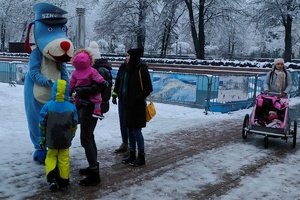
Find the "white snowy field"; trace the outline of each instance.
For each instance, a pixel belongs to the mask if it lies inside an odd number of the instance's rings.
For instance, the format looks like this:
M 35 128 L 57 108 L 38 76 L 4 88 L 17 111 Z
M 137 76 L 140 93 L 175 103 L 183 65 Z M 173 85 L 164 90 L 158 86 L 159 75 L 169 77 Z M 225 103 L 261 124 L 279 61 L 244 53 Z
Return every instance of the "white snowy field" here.
M 125 199 L 158 200 L 189 199 L 186 193 L 201 192 L 202 186 L 209 184 L 217 184 L 221 181 L 220 175 L 226 173 L 234 173 L 242 170 L 242 166 L 252 163 L 260 158 L 268 155 L 273 149 L 263 149 L 252 144 L 243 143 L 239 144 L 231 144 L 205 152 L 179 162 L 174 169 L 141 184 L 133 184 L 122 187 L 116 192 L 108 194 L 100 199 Z M 11 87 L 6 83 L 0 83 L 0 138 L 1 143 L 0 148 L 1 155 L 0 164 L 0 199 L 22 199 L 35 195 L 45 188 L 46 181 L 44 166 L 32 161 L 33 146 L 28 133 L 23 100 L 23 86 Z M 275 164 L 270 164 L 255 176 L 245 176 L 238 186 L 220 197 L 214 198 L 223 200 L 252 199 L 300 199 L 300 158 L 300 152 L 297 146 L 295 151 Z M 145 141 L 146 151 L 153 146 L 155 141 L 165 138 L 174 131 L 191 128 L 195 126 L 213 126 L 214 122 L 224 119 L 242 121 L 246 113 L 250 113 L 252 108 L 238 111 L 228 114 L 214 113 L 204 114 L 204 110 L 193 108 L 155 103 L 157 114 L 153 120 L 143 130 Z M 95 133 L 95 137 L 99 152 L 109 149 L 112 151 L 120 145 L 120 137 L 117 106 L 111 104 L 110 112 L 105 115 L 105 119 L 98 122 Z M 80 145 L 78 128 L 70 150 L 72 159 L 84 155 L 83 149 Z M 88 164 L 85 159 L 74 159 L 71 163 L 71 167 L 84 167 Z M 300 98 L 292 98 L 290 102 L 291 108 L 300 103 Z M 110 166 L 114 164 L 109 161 L 99 160 L 101 166 Z M 239 128 L 236 135 L 241 135 Z

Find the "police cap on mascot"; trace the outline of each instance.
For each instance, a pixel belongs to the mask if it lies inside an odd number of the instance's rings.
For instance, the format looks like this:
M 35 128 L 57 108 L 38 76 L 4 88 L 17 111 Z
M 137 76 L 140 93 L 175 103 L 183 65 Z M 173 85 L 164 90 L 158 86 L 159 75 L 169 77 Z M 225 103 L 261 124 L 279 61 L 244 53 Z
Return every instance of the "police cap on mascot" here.
M 24 95 L 25 109 L 30 137 L 35 149 L 33 156 L 33 160 L 44 164 L 44 162 L 47 151 L 41 148 L 40 143 L 38 121 L 39 112 L 44 104 L 51 99 L 51 89 L 54 81 L 58 79 L 62 79 L 69 82 L 69 77 L 65 62 L 70 61 L 74 51 L 73 43 L 67 38 L 67 26 L 66 28 L 67 19 L 62 16 L 68 12 L 54 5 L 46 3 L 38 3 L 33 6 L 33 11 L 35 15 L 35 20 L 29 25 L 25 45 L 26 52 L 30 54 L 29 63 L 29 69 L 26 75 L 24 85 Z M 36 47 L 32 49 L 29 41 L 30 33 L 32 26 L 33 28 L 34 38 Z

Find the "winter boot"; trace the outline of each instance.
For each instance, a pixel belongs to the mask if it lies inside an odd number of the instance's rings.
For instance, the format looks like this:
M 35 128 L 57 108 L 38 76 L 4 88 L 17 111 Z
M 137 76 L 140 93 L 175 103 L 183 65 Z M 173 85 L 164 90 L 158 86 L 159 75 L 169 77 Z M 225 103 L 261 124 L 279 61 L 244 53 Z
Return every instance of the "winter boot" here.
M 122 143 L 118 149 L 115 149 L 114 153 L 125 153 L 126 152 L 128 148 L 128 144 Z
M 57 190 L 58 189 L 58 185 L 57 184 L 56 179 L 53 179 L 49 181 L 49 188 L 51 192 L 53 192 Z
M 132 151 L 130 151 L 129 154 L 130 155 L 126 158 L 122 159 L 122 163 L 125 164 L 127 164 L 133 162 L 136 158 L 136 152 Z
M 80 169 L 79 172 L 80 175 L 88 175 L 90 168 L 88 167 L 86 168 Z M 97 162 L 97 168 L 99 171 L 99 162 Z
M 129 147 L 126 152 L 123 154 L 123 158 L 127 158 L 129 156 L 130 152 Z
M 88 174 L 86 178 L 82 180 L 80 180 L 79 185 L 84 186 L 94 186 L 98 185 L 101 181 L 99 173 L 99 169 L 89 169 L 89 170 Z
M 104 117 L 102 113 L 101 114 L 101 109 L 99 108 L 95 108 L 92 115 L 93 117 L 101 119 L 104 119 Z
M 51 192 L 53 192 L 57 190 L 58 188 L 58 184 L 60 180 L 59 171 L 58 172 L 58 168 L 57 166 L 47 174 L 47 181 L 49 184 L 49 188 Z
M 146 164 L 145 159 L 145 153 L 138 153 L 138 156 L 136 160 L 134 160 L 131 164 L 130 162 L 130 166 L 136 167 L 141 166 Z
M 58 182 L 57 180 L 58 186 L 60 191 L 66 191 L 67 189 L 67 187 L 70 183 L 69 179 L 66 179 L 60 178 Z

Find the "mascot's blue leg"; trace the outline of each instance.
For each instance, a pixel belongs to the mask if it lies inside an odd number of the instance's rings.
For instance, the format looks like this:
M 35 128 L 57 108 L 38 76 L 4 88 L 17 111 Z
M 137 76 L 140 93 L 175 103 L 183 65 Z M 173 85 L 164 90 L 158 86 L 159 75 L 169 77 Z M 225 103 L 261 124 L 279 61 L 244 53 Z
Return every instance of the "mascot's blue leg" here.
M 42 163 L 44 163 L 47 151 L 40 148 L 39 137 L 39 131 L 38 121 L 39 113 L 41 109 L 44 104 L 40 103 L 36 101 L 33 95 L 33 82 L 29 76 L 28 73 L 25 78 L 24 87 L 24 94 L 25 110 L 28 124 L 29 134 L 30 132 L 30 137 L 35 149 L 35 151 L 33 155 L 33 160 Z

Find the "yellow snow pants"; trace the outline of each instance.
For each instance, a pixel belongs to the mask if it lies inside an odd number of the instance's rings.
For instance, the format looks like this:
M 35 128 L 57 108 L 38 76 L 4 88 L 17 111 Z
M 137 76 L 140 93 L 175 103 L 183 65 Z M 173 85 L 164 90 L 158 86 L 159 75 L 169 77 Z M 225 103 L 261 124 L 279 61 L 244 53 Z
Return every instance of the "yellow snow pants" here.
M 57 167 L 58 168 L 59 176 L 63 179 L 69 179 L 70 168 L 69 155 L 69 148 L 65 149 L 59 149 L 61 150 L 56 149 L 52 149 L 48 148 L 46 157 L 45 161 L 46 171 L 46 176 Z

